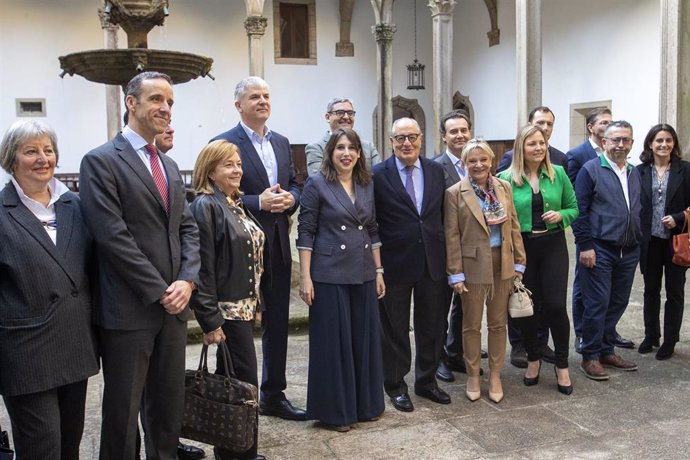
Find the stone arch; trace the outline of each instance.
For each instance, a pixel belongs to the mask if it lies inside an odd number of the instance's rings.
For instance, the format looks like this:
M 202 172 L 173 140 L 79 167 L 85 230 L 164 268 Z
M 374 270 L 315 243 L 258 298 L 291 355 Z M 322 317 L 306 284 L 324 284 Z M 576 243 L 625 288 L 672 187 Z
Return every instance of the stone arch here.
M 474 111 L 473 106 L 470 100 L 469 96 L 462 95 L 459 91 L 456 91 L 453 96 L 453 110 L 460 109 L 465 111 L 469 114 L 470 120 L 474 127 Z
M 421 150 L 422 155 L 426 156 L 426 140 L 427 136 L 426 129 L 426 117 L 423 109 L 419 104 L 417 99 L 409 99 L 399 95 L 392 98 L 392 121 L 405 117 L 411 118 L 417 121 L 423 134 Z M 374 109 L 372 119 L 374 132 L 376 132 L 378 113 L 378 105 Z M 379 154 L 385 159 L 391 155 L 391 152 L 383 152 L 379 150 Z M 382 140 L 378 139 L 376 141 L 377 148 L 383 144 Z

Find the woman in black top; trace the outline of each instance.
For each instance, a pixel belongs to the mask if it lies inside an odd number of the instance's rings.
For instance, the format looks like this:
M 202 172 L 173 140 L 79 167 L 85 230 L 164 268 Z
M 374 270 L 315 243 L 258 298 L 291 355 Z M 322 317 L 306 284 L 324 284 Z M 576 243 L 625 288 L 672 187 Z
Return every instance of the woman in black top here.
M 685 219 L 683 211 L 690 205 L 690 163 L 681 159 L 681 153 L 677 134 L 673 127 L 667 124 L 657 124 L 651 128 L 644 141 L 644 149 L 640 157 L 642 163 L 638 167 L 642 186 L 641 199 L 641 223 L 643 235 L 641 246 L 640 268 L 644 278 L 644 311 L 645 337 L 637 350 L 641 353 L 649 353 L 659 345 L 661 334 L 659 317 L 661 302 L 660 296 L 662 276 L 665 275 L 666 302 L 665 303 L 663 343 L 656 353 L 656 359 L 663 360 L 670 358 L 678 341 L 684 306 L 685 268 L 672 263 L 672 236 L 681 232 Z

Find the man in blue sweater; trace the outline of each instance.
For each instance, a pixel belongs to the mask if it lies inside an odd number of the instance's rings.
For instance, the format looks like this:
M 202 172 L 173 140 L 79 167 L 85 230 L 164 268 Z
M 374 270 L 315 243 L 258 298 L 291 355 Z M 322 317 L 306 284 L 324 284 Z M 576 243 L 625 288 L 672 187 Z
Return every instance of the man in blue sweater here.
M 633 143 L 633 128 L 627 121 L 614 121 L 607 126 L 603 140 L 604 154 L 585 163 L 577 177 L 575 187 L 580 214 L 572 226 L 579 252 L 579 272 L 584 308 L 582 323 L 582 359 L 581 368 L 587 377 L 594 380 L 609 380 L 604 367 L 615 368 L 625 371 L 637 371 L 637 365 L 615 354 L 616 326 L 627 306 L 639 257 L 639 241 L 641 236 L 640 217 L 640 181 L 638 171 L 625 161 Z

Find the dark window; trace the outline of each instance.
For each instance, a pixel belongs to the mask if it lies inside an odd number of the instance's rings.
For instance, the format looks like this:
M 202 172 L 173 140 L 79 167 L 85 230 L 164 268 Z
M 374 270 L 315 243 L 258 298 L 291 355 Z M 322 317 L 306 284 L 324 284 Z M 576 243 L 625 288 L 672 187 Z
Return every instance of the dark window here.
M 309 58 L 309 33 L 308 6 L 304 4 L 294 4 L 279 2 L 280 20 L 281 57 L 288 58 Z
M 41 102 L 35 102 L 31 101 L 33 102 L 20 102 L 20 105 L 22 112 L 43 112 L 43 103 Z

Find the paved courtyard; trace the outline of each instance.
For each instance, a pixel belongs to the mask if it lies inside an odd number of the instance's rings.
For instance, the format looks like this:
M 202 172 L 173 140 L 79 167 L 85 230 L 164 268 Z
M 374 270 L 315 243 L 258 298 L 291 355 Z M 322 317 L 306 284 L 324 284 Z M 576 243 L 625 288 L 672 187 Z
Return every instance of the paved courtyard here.
M 579 356 L 573 352 L 570 358 L 574 394 L 566 397 L 557 392 L 552 366 L 544 364 L 539 385 L 529 388 L 522 385 L 522 371 L 507 364 L 503 374 L 505 398 L 498 406 L 488 401 L 484 379 L 482 400 L 472 403 L 464 397 L 464 374 L 456 374 L 456 383 L 439 383 L 453 398 L 451 405 L 438 405 L 410 394 L 416 409 L 410 413 L 395 411 L 387 400 L 386 411 L 378 422 L 360 424 L 348 433 L 341 434 L 316 428 L 312 422 L 292 422 L 266 417 L 261 417 L 259 451 L 271 459 L 491 459 L 690 459 L 690 325 L 686 315 L 675 357 L 663 362 L 655 360 L 654 354 L 640 355 L 634 350 L 620 350 L 621 355 L 638 363 L 639 371 L 628 373 L 613 371 L 608 382 L 597 382 L 587 379 L 579 369 Z M 296 405 L 304 407 L 306 400 L 308 338 L 302 325 L 290 336 L 287 395 Z M 86 426 L 82 445 L 82 459 L 97 458 L 100 422 L 101 375 L 90 379 Z M 630 304 L 619 326 L 619 333 L 639 343 L 643 336 L 642 313 L 642 281 L 638 274 Z M 201 345 L 188 345 L 187 350 L 187 368 L 197 367 Z M 292 315 L 296 324 L 302 324 L 307 311 L 304 305 L 294 298 Z M 4 408 L 0 406 L 0 422 L 5 428 L 9 423 Z M 213 453 L 209 446 L 201 445 L 211 457 Z M 257 339 L 256 346 L 260 358 L 260 343 Z

